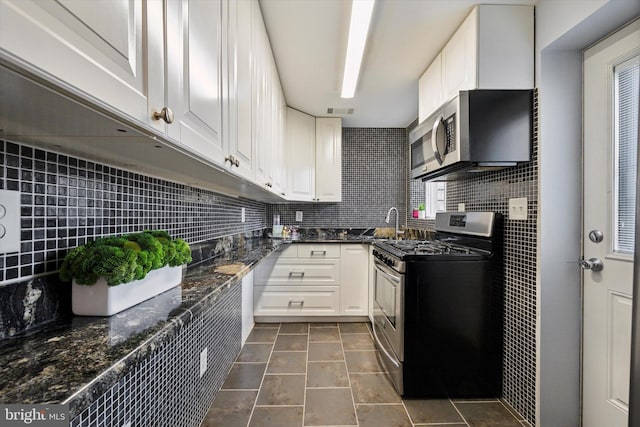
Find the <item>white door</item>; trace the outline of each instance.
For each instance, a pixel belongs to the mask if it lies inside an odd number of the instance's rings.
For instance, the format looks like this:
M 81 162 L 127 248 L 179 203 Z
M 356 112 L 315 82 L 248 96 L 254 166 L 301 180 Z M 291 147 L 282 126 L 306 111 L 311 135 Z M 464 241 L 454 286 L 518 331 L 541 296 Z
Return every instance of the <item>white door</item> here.
M 583 253 L 586 260 L 602 261 L 601 271 L 591 262 L 591 269 L 584 270 L 583 395 L 583 426 L 588 427 L 627 427 L 630 368 L 632 285 L 634 230 L 636 157 L 638 128 L 638 100 L 640 60 L 640 20 L 584 52 L 584 188 Z M 598 232 L 602 233 L 602 239 L 599 243 Z

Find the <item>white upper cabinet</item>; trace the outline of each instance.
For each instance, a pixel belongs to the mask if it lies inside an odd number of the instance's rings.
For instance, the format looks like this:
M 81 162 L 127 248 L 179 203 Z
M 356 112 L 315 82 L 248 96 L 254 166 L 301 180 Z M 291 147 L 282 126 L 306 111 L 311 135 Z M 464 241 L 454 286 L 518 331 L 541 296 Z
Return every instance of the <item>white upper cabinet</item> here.
M 315 150 L 316 154 L 315 158 L 316 174 L 316 195 L 315 200 L 321 202 L 340 202 L 342 191 L 342 127 L 340 118 L 316 118 L 316 145 Z
M 167 82 L 168 88 L 167 93 L 168 105 L 174 112 L 174 122 L 168 126 L 168 136 L 177 141 L 196 154 L 219 164 L 224 164 L 227 149 L 224 144 L 225 140 L 222 135 L 223 78 L 222 17 L 222 2 L 218 0 L 199 1 L 195 0 L 168 0 L 167 5 Z
M 477 34 L 477 8 L 474 9 L 444 47 L 441 53 L 442 59 L 442 95 L 443 101 L 447 101 L 457 95 L 460 90 L 467 90 L 477 88 L 476 74 Z
M 287 192 L 288 200 L 305 201 L 313 201 L 315 197 L 315 127 L 316 118 L 291 108 L 287 108 L 287 121 L 286 144 L 288 179 Z
M 442 104 L 443 97 L 442 90 L 442 55 L 439 53 L 431 64 L 419 80 L 419 122 L 421 122 L 425 119 Z
M 316 118 L 293 109 L 289 108 L 287 116 L 287 127 L 286 144 L 288 177 L 287 192 L 287 200 L 294 201 L 341 202 L 342 169 L 342 131 L 340 118 Z
M 254 180 L 254 169 L 255 149 L 252 134 L 252 97 L 253 83 L 251 66 L 253 57 L 252 48 L 252 16 L 254 8 L 251 1 L 230 1 L 228 15 L 229 19 L 228 28 L 228 84 L 228 115 L 225 121 L 228 125 L 228 150 L 231 157 L 227 163 L 232 171 L 249 180 Z
M 419 122 L 423 121 L 445 102 L 456 96 L 460 90 L 483 89 L 529 89 L 534 87 L 534 6 L 518 5 L 478 5 L 472 11 L 419 80 Z
M 147 82 L 147 69 L 162 63 L 162 45 L 148 39 L 162 40 L 162 4 L 154 1 L 100 0 L 1 0 L 0 5 L 0 56 L 67 89 L 90 97 L 93 101 L 117 110 L 139 121 L 150 124 L 149 105 L 149 93 L 163 94 L 163 67 L 152 70 L 156 74 Z M 160 33 L 150 35 L 147 31 L 155 31 Z
M 286 115 L 285 110 L 286 103 L 280 82 L 275 62 L 260 10 L 258 1 L 251 1 L 254 11 L 253 16 L 252 53 L 253 100 L 252 116 L 253 138 L 256 157 L 254 165 L 255 183 L 281 197 L 285 196 L 285 182 L 286 172 L 284 168 L 284 135 Z

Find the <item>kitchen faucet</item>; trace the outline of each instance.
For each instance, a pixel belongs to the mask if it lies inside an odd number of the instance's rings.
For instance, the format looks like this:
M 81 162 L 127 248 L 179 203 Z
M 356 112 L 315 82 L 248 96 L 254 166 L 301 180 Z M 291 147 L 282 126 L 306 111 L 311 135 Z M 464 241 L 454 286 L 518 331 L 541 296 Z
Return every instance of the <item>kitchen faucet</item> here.
M 395 211 L 396 215 L 395 226 L 395 233 L 394 237 L 397 239 L 400 234 L 398 223 L 398 215 L 399 217 L 398 211 L 396 207 L 391 207 L 387 213 L 385 220 L 386 224 L 390 222 L 390 216 L 392 211 Z

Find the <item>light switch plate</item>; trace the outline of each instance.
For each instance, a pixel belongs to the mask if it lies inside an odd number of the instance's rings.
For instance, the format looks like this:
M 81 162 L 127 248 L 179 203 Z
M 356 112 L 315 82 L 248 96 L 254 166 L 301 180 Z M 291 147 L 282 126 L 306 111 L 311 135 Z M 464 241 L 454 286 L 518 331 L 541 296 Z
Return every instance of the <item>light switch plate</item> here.
M 528 220 L 528 215 L 527 198 L 513 198 L 509 200 L 509 213 L 508 218 L 511 220 Z
M 0 253 L 5 253 L 18 252 L 20 249 L 20 191 L 0 190 Z
M 246 220 L 246 212 L 244 207 L 242 207 L 241 210 L 241 223 L 244 223 Z
M 296 211 L 296 222 L 302 222 L 303 220 L 303 211 Z
M 465 212 L 465 203 L 458 203 L 458 212 Z

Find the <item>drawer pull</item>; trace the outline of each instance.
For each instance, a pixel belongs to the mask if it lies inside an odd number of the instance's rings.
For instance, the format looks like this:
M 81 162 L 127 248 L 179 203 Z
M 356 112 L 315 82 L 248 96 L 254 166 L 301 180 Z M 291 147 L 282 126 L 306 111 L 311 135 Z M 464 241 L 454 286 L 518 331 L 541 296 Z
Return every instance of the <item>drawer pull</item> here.
M 290 306 L 293 304 L 298 304 L 302 307 L 304 303 L 304 300 L 289 300 L 288 303 L 289 307 Z
M 311 250 L 311 256 L 313 256 L 315 254 L 320 254 L 324 256 L 325 256 L 327 251 L 325 250 Z
M 303 270 L 302 272 L 296 271 L 290 271 L 289 273 L 289 277 L 296 276 L 300 276 L 298 277 L 303 278 L 305 273 Z

